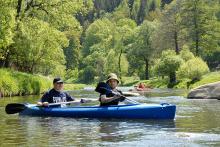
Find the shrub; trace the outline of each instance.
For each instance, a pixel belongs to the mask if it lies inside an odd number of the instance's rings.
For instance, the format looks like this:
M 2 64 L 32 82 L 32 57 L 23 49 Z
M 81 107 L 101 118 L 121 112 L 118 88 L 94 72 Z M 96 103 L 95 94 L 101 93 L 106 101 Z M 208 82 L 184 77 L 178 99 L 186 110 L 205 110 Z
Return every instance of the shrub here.
M 181 49 L 180 56 L 184 61 L 187 61 L 191 59 L 195 58 L 193 53 L 188 50 L 190 49 L 184 48 L 182 51 Z
M 182 64 L 178 70 L 177 75 L 180 78 L 187 78 L 193 80 L 197 79 L 197 80 L 201 79 L 202 75 L 203 75 L 209 72 L 209 69 L 207 65 L 201 58 L 197 57 L 196 57 L 192 59 L 191 59 L 186 62 Z

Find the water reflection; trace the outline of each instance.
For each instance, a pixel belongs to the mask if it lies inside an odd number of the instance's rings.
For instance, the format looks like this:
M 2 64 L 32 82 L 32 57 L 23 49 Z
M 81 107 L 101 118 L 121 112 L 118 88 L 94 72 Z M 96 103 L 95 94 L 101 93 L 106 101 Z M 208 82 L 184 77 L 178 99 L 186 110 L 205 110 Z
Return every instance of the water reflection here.
M 162 90 L 161 95 L 157 93 L 157 96 L 149 96 L 131 97 L 131 98 L 140 102 L 149 103 L 158 103 L 165 102 L 175 104 L 177 105 L 177 111 L 175 120 L 141 120 L 119 119 L 82 119 L 51 117 L 31 117 L 5 114 L 4 107 L 7 103 L 16 102 L 28 102 L 32 103 L 38 100 L 39 96 L 27 98 L 20 97 L 8 99 L 6 98 L 0 100 L 0 145 L 3 146 L 90 146 L 147 146 L 215 146 L 220 146 L 220 127 L 219 123 L 220 119 L 220 106 L 219 108 L 220 101 L 214 100 L 190 100 L 183 97 L 180 91 L 179 96 L 173 95 L 169 96 L 167 91 L 167 96 L 163 95 L 165 90 Z M 77 97 L 96 98 L 98 94 L 92 91 L 74 91 L 70 93 Z M 167 89 L 171 93 L 173 94 L 177 91 L 173 92 Z

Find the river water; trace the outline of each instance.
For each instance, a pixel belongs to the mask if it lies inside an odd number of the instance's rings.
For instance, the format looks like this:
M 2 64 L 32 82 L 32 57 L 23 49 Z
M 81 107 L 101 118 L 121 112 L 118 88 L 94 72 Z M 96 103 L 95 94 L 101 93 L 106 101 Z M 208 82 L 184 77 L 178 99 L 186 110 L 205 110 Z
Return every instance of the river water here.
M 38 100 L 39 96 L 4 98 L 0 98 L 0 146 L 31 146 L 35 147 L 44 146 L 89 146 L 127 146 L 149 147 L 156 146 L 202 146 L 220 146 L 220 100 L 192 100 L 184 98 L 186 91 L 182 90 L 156 89 L 151 92 L 145 93 L 138 97 L 130 97 L 130 98 L 143 103 L 169 103 L 176 104 L 177 110 L 175 120 L 142 120 L 108 119 L 92 119 L 82 118 L 78 119 L 70 118 L 46 117 L 30 117 L 18 116 L 17 114 L 9 115 L 5 114 L 4 109 L 6 104 L 14 102 L 26 102 L 33 103 Z M 69 93 L 77 98 L 97 98 L 98 94 L 88 87 L 86 90 L 69 91 Z M 123 90 L 128 90 L 125 88 L 120 88 Z

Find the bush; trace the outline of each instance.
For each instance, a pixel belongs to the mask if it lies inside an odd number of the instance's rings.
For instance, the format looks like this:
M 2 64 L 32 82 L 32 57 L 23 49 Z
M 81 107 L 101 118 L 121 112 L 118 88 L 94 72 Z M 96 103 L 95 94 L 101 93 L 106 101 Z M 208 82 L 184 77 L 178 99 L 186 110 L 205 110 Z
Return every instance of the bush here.
M 84 83 L 89 84 L 87 83 L 92 83 L 94 80 L 95 75 L 95 71 L 93 67 L 91 66 L 87 66 L 84 70 L 80 71 L 80 75 L 79 78 L 80 76 L 79 80 Z
M 190 49 L 184 48 L 182 51 L 181 49 L 180 56 L 184 61 L 187 61 L 191 59 L 195 58 L 193 53 L 188 50 Z
M 18 72 L 13 71 L 8 69 L 0 69 L 0 76 L 1 74 L 0 81 L 0 92 L 2 96 L 24 95 L 31 94 L 39 94 L 47 90 L 51 87 L 51 81 L 48 79 L 44 77 L 42 77 L 38 75 L 34 75 Z
M 77 68 L 73 70 L 69 69 L 66 71 L 65 77 L 65 81 L 68 83 L 73 83 L 77 81 L 79 76 L 79 72 Z
M 181 65 L 177 72 L 177 76 L 180 78 L 187 78 L 193 80 L 197 80 L 201 79 L 202 75 L 203 75 L 209 72 L 209 69 L 207 65 L 201 58 L 197 57 L 194 58 L 189 60 Z

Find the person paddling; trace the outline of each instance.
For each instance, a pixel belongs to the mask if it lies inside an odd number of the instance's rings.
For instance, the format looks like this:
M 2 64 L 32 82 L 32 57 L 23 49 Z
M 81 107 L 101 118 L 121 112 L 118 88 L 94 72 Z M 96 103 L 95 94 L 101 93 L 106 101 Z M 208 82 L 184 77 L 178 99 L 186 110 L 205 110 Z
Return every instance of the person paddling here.
M 107 79 L 106 83 L 110 86 L 112 91 L 114 91 L 114 93 L 119 93 L 115 95 L 111 94 L 113 93 L 104 94 L 100 94 L 99 100 L 100 102 L 100 106 L 118 105 L 119 101 L 122 101 L 126 98 L 121 97 L 122 93 L 120 90 L 116 89 L 117 85 L 118 87 L 119 81 L 119 80 L 116 74 L 112 73 L 110 73 L 107 78 Z
M 54 78 L 53 83 L 53 88 L 45 93 L 41 98 L 39 102 L 37 104 L 41 106 L 48 106 L 49 103 L 57 103 L 70 101 L 74 101 L 74 98 L 72 97 L 67 93 L 63 91 L 64 83 L 61 78 L 57 77 L 58 78 Z

